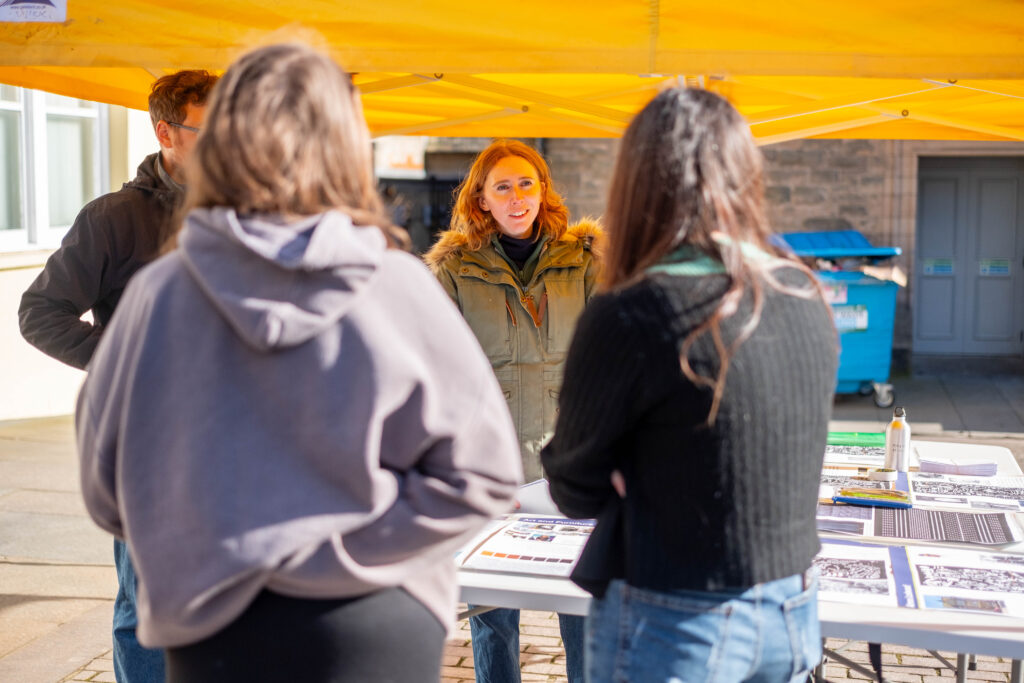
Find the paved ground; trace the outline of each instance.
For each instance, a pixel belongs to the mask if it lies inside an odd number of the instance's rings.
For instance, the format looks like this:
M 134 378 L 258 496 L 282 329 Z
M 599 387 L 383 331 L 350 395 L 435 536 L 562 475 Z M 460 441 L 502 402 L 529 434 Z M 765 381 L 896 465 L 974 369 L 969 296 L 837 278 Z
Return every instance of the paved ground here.
M 113 681 L 109 634 L 112 600 L 116 588 L 110 538 L 87 519 L 79 494 L 70 418 L 0 423 L 0 683 L 55 683 L 63 681 Z M 897 404 L 906 406 L 915 438 L 1003 445 L 1024 464 L 1024 362 L 997 363 L 915 364 L 915 375 L 895 378 Z M 524 681 L 564 681 L 564 658 L 553 613 L 523 612 L 522 660 Z M 921 651 L 886 646 L 884 653 L 888 680 L 918 683 L 950 683 L 952 674 Z M 832 429 L 844 431 L 882 431 L 891 411 L 875 408 L 869 399 L 843 395 L 836 400 Z M 445 683 L 472 681 L 472 656 L 466 624 L 447 646 L 442 674 Z M 1009 662 L 982 657 L 969 680 L 1009 681 Z M 829 663 L 826 673 L 830 680 L 865 678 L 845 667 Z M 868 661 L 864 643 L 852 643 L 844 654 L 855 661 Z

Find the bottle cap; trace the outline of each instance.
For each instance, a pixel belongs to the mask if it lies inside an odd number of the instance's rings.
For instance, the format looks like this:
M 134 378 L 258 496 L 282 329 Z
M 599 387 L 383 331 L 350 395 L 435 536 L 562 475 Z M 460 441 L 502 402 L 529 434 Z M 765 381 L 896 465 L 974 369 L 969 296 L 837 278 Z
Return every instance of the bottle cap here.
M 894 410 L 894 417 L 905 417 L 905 411 L 904 407 L 900 406 L 896 406 Z

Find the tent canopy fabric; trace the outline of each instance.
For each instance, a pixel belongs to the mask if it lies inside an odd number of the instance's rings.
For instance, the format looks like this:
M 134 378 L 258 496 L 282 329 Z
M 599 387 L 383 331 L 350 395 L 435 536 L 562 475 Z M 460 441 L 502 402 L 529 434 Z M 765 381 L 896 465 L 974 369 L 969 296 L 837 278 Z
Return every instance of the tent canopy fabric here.
M 183 68 L 225 69 L 240 53 L 257 45 L 299 39 L 323 47 L 355 75 L 373 134 L 417 134 L 444 136 L 593 137 L 620 135 L 634 113 L 667 83 L 707 88 L 728 97 L 748 119 L 760 144 L 805 137 L 1000 140 L 1024 140 L 1024 4 L 1017 0 L 926 0 L 854 1 L 698 2 L 690 0 L 519 0 L 515 3 L 466 3 L 462 0 L 67 0 L 67 21 L 55 24 L 0 22 L 0 82 L 143 109 L 153 78 Z

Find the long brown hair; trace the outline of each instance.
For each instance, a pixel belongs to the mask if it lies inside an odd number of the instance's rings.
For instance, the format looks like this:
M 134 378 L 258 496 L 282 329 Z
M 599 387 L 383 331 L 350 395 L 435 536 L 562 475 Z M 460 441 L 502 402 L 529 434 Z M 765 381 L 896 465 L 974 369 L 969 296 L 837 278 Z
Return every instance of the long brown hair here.
M 732 356 L 757 327 L 764 302 L 763 284 L 792 295 L 825 301 L 814 277 L 805 266 L 769 242 L 771 231 L 764 209 L 762 157 L 743 118 L 725 99 L 713 93 L 696 89 L 671 88 L 660 93 L 631 122 L 622 140 L 611 185 L 606 222 L 610 238 L 603 287 L 616 290 L 644 278 L 647 269 L 684 245 L 723 263 L 730 284 L 712 314 L 685 337 L 680 350 L 681 369 L 690 381 L 714 389 L 708 424 L 714 424 Z M 693 345 L 702 334 L 710 334 L 719 357 L 719 370 L 714 378 L 697 374 L 687 358 Z M 723 320 L 736 314 L 748 290 L 752 298 L 752 310 L 734 338 L 725 340 L 720 326 Z M 782 266 L 803 270 L 809 280 L 806 288 L 781 284 L 772 273 Z M 744 255 L 743 243 L 775 257 L 769 260 L 756 260 Z
M 475 160 L 469 172 L 457 190 L 450 226 L 451 229 L 466 236 L 468 250 L 480 249 L 498 229 L 491 213 L 482 210 L 478 199 L 483 196 L 484 184 L 489 173 L 498 162 L 507 157 L 518 156 L 530 163 L 537 172 L 542 188 L 542 195 L 536 223 L 540 228 L 540 234 L 547 234 L 553 239 L 559 239 L 567 230 L 569 213 L 561 197 L 554 189 L 549 168 L 541 155 L 531 147 L 517 140 L 499 139 L 492 142 Z
M 393 244 L 401 242 L 385 216 L 373 176 L 372 149 L 358 94 L 348 74 L 326 56 L 302 44 L 279 44 L 256 49 L 240 57 L 222 77 L 211 96 L 202 131 L 186 167 L 187 191 L 184 212 L 197 207 L 228 206 L 243 214 L 275 214 L 287 219 L 313 215 L 334 209 L 347 213 L 357 225 L 375 225 L 383 229 Z

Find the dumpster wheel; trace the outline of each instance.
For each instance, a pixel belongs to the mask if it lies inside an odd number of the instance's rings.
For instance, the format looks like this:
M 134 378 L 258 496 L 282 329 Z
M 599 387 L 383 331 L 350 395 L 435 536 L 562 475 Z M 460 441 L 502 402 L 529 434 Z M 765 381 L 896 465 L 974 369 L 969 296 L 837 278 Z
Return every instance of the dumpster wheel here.
M 878 408 L 888 408 L 892 407 L 895 401 L 895 395 L 893 385 L 884 383 L 873 383 L 873 401 Z

